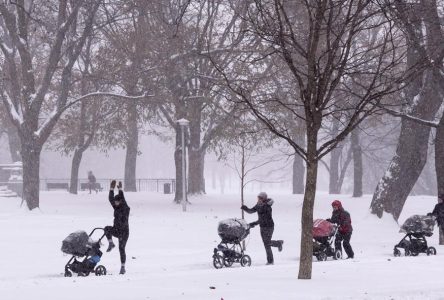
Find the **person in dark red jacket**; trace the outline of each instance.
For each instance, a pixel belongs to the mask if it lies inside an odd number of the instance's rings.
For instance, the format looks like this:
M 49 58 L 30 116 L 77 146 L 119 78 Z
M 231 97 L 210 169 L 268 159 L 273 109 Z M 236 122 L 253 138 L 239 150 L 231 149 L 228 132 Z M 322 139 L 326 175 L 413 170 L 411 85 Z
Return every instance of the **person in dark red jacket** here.
M 348 257 L 352 259 L 354 258 L 354 253 L 350 243 L 351 236 L 353 231 L 350 214 L 342 208 L 342 203 L 338 200 L 332 201 L 332 206 L 333 210 L 331 219 L 326 220 L 339 226 L 335 241 L 335 249 L 337 250 L 339 249 L 342 253 L 342 249 L 341 242 Z
M 255 225 L 260 225 L 260 231 L 264 246 L 266 251 L 267 259 L 267 265 L 274 265 L 274 260 L 273 255 L 271 247 L 277 247 L 278 251 L 282 251 L 283 244 L 283 240 L 272 240 L 272 237 L 274 229 L 274 222 L 272 216 L 272 208 L 273 200 L 269 198 L 265 192 L 262 192 L 258 194 L 257 203 L 254 207 L 250 208 L 244 205 L 240 208 L 250 214 L 257 212 L 258 214 L 258 220 L 249 224 L 252 229 Z

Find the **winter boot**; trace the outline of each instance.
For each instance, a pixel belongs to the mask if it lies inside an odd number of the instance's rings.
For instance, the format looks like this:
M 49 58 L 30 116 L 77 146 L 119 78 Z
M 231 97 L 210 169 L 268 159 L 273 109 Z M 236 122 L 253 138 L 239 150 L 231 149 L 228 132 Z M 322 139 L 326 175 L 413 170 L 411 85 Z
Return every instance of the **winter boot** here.
M 125 266 L 122 265 L 119 273 L 121 275 L 125 274 L 126 272 Z
M 281 252 L 283 248 L 283 245 L 284 241 L 282 240 L 278 240 L 279 244 L 278 247 L 278 251 Z
M 109 245 L 106 251 L 106 252 L 110 252 L 115 246 L 115 244 L 111 241 L 110 240 Z

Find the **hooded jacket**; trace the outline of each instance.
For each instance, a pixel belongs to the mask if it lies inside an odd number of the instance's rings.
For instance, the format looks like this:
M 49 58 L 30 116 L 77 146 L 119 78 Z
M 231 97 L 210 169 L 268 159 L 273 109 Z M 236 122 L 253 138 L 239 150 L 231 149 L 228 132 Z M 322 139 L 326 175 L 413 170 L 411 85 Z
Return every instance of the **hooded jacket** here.
M 258 214 L 258 220 L 254 222 L 251 223 L 251 225 L 255 225 L 259 224 L 261 228 L 262 227 L 274 227 L 274 222 L 272 216 L 272 207 L 271 207 L 274 202 L 272 199 L 267 199 L 267 202 L 262 204 L 257 204 L 253 207 L 251 209 L 245 206 L 244 205 L 243 210 L 250 214 L 253 213 L 257 212 Z
M 110 189 L 109 195 L 109 199 L 110 203 L 114 210 L 114 223 L 113 227 L 118 230 L 121 231 L 129 230 L 129 224 L 128 220 L 129 218 L 130 208 L 127 203 L 124 196 L 123 191 L 119 189 L 119 193 L 115 196 L 114 195 L 114 191 Z M 115 205 L 115 201 L 121 201 L 120 205 Z
M 443 226 L 444 224 L 444 202 L 439 202 L 441 203 L 436 204 L 434 208 L 434 209 L 431 214 L 435 216 L 438 226 Z
M 338 209 L 333 211 L 331 219 L 329 220 L 332 224 L 333 223 L 340 225 L 338 231 L 342 234 L 348 234 L 352 233 L 353 230 L 351 222 L 351 218 L 349 213 L 343 209 L 342 204 L 338 201 L 337 200 L 338 205 Z

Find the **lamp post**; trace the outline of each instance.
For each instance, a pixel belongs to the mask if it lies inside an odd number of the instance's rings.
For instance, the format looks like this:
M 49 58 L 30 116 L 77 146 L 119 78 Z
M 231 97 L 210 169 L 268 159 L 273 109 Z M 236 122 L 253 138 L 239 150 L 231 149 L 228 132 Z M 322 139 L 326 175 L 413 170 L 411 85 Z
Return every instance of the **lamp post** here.
M 189 121 L 183 118 L 179 120 L 177 120 L 177 123 L 181 126 L 181 130 L 182 158 L 182 198 L 181 200 L 182 204 L 182 208 L 185 213 L 186 209 L 186 189 L 187 191 L 186 184 L 186 180 L 185 159 L 185 128 L 189 125 Z

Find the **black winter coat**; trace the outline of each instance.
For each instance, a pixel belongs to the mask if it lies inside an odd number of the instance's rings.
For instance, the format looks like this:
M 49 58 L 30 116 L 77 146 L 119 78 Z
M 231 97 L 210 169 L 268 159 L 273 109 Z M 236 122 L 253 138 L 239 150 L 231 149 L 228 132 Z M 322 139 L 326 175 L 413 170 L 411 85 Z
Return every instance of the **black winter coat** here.
M 436 219 L 438 226 L 443 226 L 444 224 L 444 202 L 436 204 L 434 209 L 431 214 L 435 216 L 438 219 Z
M 114 195 L 114 191 L 110 189 L 109 195 L 109 199 L 110 203 L 114 210 L 114 223 L 113 227 L 118 230 L 121 231 L 129 230 L 129 224 L 128 220 L 129 218 L 130 208 L 127 203 L 126 201 L 122 190 L 119 190 L 119 192 L 115 197 Z M 114 202 L 115 201 L 121 201 L 120 205 L 116 206 Z
M 244 205 L 243 210 L 250 214 L 253 213 L 257 212 L 258 214 L 258 221 L 253 222 L 250 224 L 255 225 L 259 224 L 261 228 L 262 227 L 274 227 L 274 222 L 272 216 L 272 209 L 271 205 L 273 204 L 273 200 L 268 198 L 268 202 L 264 204 L 257 204 L 253 207 L 251 209 L 245 206 Z

